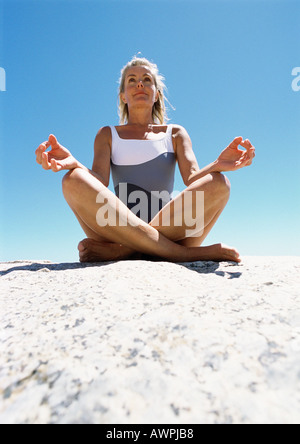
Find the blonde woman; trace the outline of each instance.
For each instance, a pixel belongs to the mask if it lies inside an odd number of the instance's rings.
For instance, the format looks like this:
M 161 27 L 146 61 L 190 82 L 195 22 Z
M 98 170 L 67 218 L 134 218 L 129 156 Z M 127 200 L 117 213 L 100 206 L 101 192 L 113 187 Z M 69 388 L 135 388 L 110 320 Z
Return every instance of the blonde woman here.
M 188 132 L 180 125 L 166 125 L 163 78 L 159 73 L 156 65 L 144 58 L 135 57 L 122 69 L 119 92 L 119 103 L 120 125 L 102 127 L 95 137 L 93 166 L 90 170 L 78 162 L 67 149 L 60 145 L 53 134 L 35 150 L 37 161 L 46 170 L 58 171 L 69 170 L 63 179 L 63 191 L 65 198 L 78 220 L 87 237 L 78 244 L 80 262 L 98 262 L 150 256 L 176 262 L 185 262 L 199 260 L 228 261 L 241 262 L 238 251 L 221 243 L 208 246 L 201 246 L 228 202 L 230 191 L 230 182 L 221 172 L 236 170 L 251 165 L 256 152 L 251 143 L 237 136 L 213 163 L 203 168 L 199 168 Z M 174 173 L 177 162 L 186 189 L 173 199 Z M 111 172 L 114 182 L 115 194 L 108 189 Z

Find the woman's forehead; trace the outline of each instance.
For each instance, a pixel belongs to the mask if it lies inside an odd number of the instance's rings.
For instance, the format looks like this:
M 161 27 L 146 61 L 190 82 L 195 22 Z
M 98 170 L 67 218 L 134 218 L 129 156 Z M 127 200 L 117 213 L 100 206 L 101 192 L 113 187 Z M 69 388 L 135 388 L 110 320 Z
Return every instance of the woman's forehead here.
M 148 67 L 144 66 L 134 66 L 129 68 L 126 73 L 126 77 L 131 76 L 129 75 L 146 74 L 153 76 L 152 72 L 151 71 Z

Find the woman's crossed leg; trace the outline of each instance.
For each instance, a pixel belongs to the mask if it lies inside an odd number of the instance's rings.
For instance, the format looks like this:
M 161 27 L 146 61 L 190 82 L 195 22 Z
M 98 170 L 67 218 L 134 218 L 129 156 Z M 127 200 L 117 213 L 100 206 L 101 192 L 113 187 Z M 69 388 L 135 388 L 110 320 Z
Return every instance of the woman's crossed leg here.
M 198 260 L 233 261 L 240 262 L 239 253 L 233 248 L 220 244 L 202 247 L 202 243 L 216 222 L 228 202 L 230 191 L 230 185 L 228 179 L 220 173 L 211 173 L 194 182 L 161 210 L 148 224 L 139 218 L 122 203 L 119 198 L 89 172 L 76 167 L 65 175 L 63 181 L 63 192 L 67 201 L 77 218 L 87 237 L 78 246 L 81 262 L 95 262 L 139 258 L 144 254 L 174 262 L 185 262 Z M 99 210 L 104 204 L 107 211 L 107 217 L 105 223 L 99 220 Z M 199 204 L 199 199 L 203 198 L 203 194 L 196 191 L 204 192 L 204 206 L 201 215 L 197 215 L 197 207 L 202 208 Z M 195 223 L 193 228 L 184 215 L 188 213 Z M 190 235 L 191 229 L 195 232 Z

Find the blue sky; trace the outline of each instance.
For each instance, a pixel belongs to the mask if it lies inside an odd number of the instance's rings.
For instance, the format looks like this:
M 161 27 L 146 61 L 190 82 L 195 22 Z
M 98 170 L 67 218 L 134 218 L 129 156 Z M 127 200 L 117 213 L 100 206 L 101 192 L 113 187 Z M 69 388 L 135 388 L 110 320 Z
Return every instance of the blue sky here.
M 300 38 L 300 2 L 285 0 L 211 0 L 207 1 L 193 0 L 130 1 L 124 0 L 74 1 L 27 1 L 0 1 L 0 66 L 6 71 L 6 91 L 0 91 L 1 190 L 0 261 L 46 259 L 58 262 L 77 261 L 77 243 L 85 236 L 63 198 L 61 190 L 62 173 L 46 172 L 35 163 L 34 150 L 52 132 L 85 166 L 92 167 L 94 137 L 101 126 L 118 124 L 117 105 L 117 84 L 121 68 L 138 52 L 156 63 L 166 79 L 169 100 L 175 109 L 169 111 L 170 123 L 182 124 L 190 134 L 199 164 L 203 166 L 215 160 L 223 148 L 236 136 L 248 137 L 256 148 L 255 163 L 249 168 L 228 174 L 232 187 L 230 203 L 204 244 L 220 242 L 235 246 L 242 255 L 299 255 L 299 204 L 300 92 L 292 89 L 292 69 L 300 66 L 299 44 Z M 177 170 L 175 189 L 181 192 L 184 186 Z

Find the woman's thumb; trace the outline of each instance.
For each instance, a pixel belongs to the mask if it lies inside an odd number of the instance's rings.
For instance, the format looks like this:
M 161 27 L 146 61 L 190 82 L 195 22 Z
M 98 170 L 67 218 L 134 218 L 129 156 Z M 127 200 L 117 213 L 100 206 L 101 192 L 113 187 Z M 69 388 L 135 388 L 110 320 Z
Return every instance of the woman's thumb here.
M 56 145 L 57 145 L 57 141 L 56 137 L 52 134 L 50 134 L 48 140 L 51 146 Z

